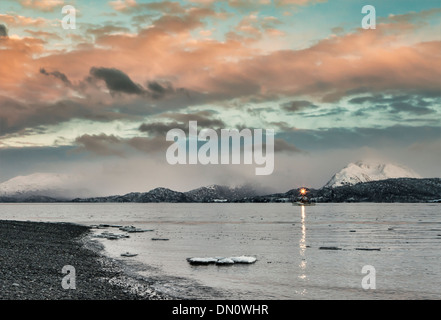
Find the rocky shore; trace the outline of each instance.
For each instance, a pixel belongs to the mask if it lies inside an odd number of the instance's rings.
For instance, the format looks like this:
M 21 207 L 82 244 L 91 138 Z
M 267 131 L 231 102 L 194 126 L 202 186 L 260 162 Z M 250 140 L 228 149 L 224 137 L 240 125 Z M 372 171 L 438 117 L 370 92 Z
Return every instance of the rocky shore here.
M 74 224 L 13 221 L 0 221 L 0 300 L 57 300 L 61 299 L 84 300 L 115 300 L 156 299 L 161 300 L 167 298 L 150 287 L 148 282 L 137 279 L 129 279 L 121 267 L 116 261 L 109 259 L 100 254 L 98 243 L 94 243 L 89 240 L 85 241 L 89 233 L 89 227 Z M 71 277 L 75 274 L 75 282 Z

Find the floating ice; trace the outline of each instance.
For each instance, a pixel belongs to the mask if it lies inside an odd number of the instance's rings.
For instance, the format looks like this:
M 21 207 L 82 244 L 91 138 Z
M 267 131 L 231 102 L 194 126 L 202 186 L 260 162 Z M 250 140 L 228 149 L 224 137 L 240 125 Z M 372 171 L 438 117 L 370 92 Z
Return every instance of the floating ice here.
M 110 240 L 114 240 L 124 238 L 129 238 L 129 236 L 124 234 L 119 234 L 111 233 L 106 231 L 100 234 L 95 235 L 94 237 L 99 238 L 105 238 Z
M 231 257 L 230 259 L 234 261 L 234 263 L 252 264 L 252 263 L 256 262 L 257 259 L 255 257 L 247 256 L 242 256 L 244 255 L 237 257 Z
M 216 258 L 187 258 L 187 260 L 190 264 L 197 265 L 204 265 L 213 264 L 217 262 L 219 260 Z
M 131 233 L 142 232 L 153 231 L 155 230 L 149 229 L 143 229 L 137 228 L 133 226 L 123 226 L 118 228 L 120 229 L 118 230 L 125 231 Z
M 243 256 L 231 257 L 207 257 L 187 258 L 188 262 L 193 265 L 203 265 L 214 264 L 221 265 L 242 264 L 251 264 L 257 261 L 258 260 L 254 257 L 249 256 L 245 256 L 241 255 Z
M 126 253 L 122 253 L 121 256 L 128 257 L 133 257 L 138 255 L 138 254 L 127 252 Z
M 217 260 L 216 264 L 221 265 L 225 265 L 234 264 L 235 262 L 230 258 L 225 258 Z

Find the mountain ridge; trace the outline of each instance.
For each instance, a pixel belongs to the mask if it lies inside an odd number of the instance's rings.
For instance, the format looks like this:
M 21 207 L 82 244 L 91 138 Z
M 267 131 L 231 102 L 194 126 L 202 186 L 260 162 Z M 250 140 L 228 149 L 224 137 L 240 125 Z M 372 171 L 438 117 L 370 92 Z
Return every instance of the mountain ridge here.
M 246 185 L 235 187 L 216 185 L 204 186 L 184 192 L 176 191 L 168 188 L 158 187 L 146 192 L 132 192 L 121 195 L 99 196 L 92 196 L 85 190 L 65 190 L 65 181 L 73 182 L 73 185 L 80 185 L 74 176 L 63 174 L 36 173 L 28 176 L 19 176 L 0 184 L 0 202 L 123 202 L 156 203 L 162 202 L 177 203 L 245 202 L 286 202 L 297 196 L 299 188 L 280 193 L 264 194 L 258 191 L 251 185 Z M 416 202 L 435 201 L 441 198 L 441 178 L 422 178 L 412 170 L 403 166 L 399 165 L 365 161 L 359 161 L 349 164 L 334 175 L 321 189 L 310 189 L 309 195 L 315 202 Z
M 332 188 L 347 185 L 354 185 L 358 183 L 383 180 L 394 178 L 423 178 L 411 169 L 400 164 L 384 163 L 373 161 L 362 161 L 360 160 L 354 163 L 350 163 L 338 172 L 334 174 L 324 187 L 328 187 Z
M 2 183 L 0 183 L 0 197 L 7 198 L 15 198 L 22 199 L 44 197 L 56 199 L 71 199 L 77 197 L 85 197 L 91 192 L 82 186 L 77 176 L 67 174 L 55 173 L 49 173 L 38 172 L 24 176 L 17 176 Z
M 299 188 L 291 189 L 286 192 L 263 195 L 257 195 L 253 193 L 241 193 L 241 188 L 234 188 L 217 186 L 203 187 L 185 192 L 181 192 L 159 187 L 146 192 L 134 192 L 123 195 L 117 195 L 101 197 L 67 199 L 59 199 L 42 195 L 25 198 L 4 197 L 0 195 L 0 202 L 63 202 L 86 203 L 115 203 L 122 202 L 145 203 L 210 203 L 219 202 L 242 203 L 266 203 L 289 202 L 298 195 Z M 430 202 L 441 202 L 441 178 L 396 178 L 360 183 L 353 185 L 348 185 L 331 188 L 325 187 L 318 189 L 309 189 L 309 194 L 312 200 L 319 203 L 364 202 L 385 202 L 390 203 L 394 202 L 407 203 Z M 206 188 L 223 190 L 220 193 L 205 194 Z M 247 189 L 246 186 L 242 192 Z

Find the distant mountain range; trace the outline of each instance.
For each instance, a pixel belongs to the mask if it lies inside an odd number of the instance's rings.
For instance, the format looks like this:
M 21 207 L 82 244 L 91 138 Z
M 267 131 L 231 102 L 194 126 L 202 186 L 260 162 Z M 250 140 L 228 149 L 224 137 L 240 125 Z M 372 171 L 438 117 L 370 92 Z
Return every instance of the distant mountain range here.
M 98 197 L 83 199 L 78 198 L 73 200 L 75 202 L 139 202 L 144 203 L 167 202 L 171 203 L 186 202 L 208 203 L 213 202 L 239 202 L 257 196 L 257 193 L 252 187 L 246 186 L 232 188 L 232 187 L 213 185 L 211 186 L 198 188 L 187 192 L 179 192 L 164 188 L 156 188 L 148 192 L 142 193 L 130 193 L 125 195 L 121 195 L 105 197 Z
M 429 202 L 441 202 L 441 178 L 424 178 L 420 179 L 410 178 L 396 178 L 376 181 L 364 182 L 353 185 L 348 185 L 331 188 L 325 187 L 318 189 L 310 189 L 309 194 L 312 200 L 319 203 L 333 202 L 337 203 L 346 202 L 399 202 L 406 203 Z M 282 202 L 297 196 L 300 188 L 293 189 L 285 193 L 262 196 L 252 198 L 250 202 Z
M 0 202 L 94 202 L 98 203 L 111 202 L 126 202 L 149 203 L 165 202 L 172 203 L 201 203 L 224 202 L 255 202 L 259 203 L 276 202 L 288 202 L 298 195 L 299 188 L 290 190 L 284 193 L 261 195 L 251 186 L 231 187 L 215 185 L 199 188 L 186 192 L 180 192 L 165 188 L 156 188 L 147 192 L 134 192 L 123 195 L 118 195 L 99 197 L 87 197 L 87 190 L 76 188 L 65 188 L 67 181 L 71 182 L 76 179 L 67 175 L 58 175 L 38 173 L 31 176 L 17 177 L 0 184 Z M 441 202 L 441 178 L 422 178 L 412 170 L 399 165 L 364 162 L 360 162 L 351 163 L 333 176 L 326 185 L 319 189 L 310 189 L 309 194 L 313 201 L 320 202 Z
M 34 173 L 34 174 L 23 176 L 18 176 L 8 180 L 0 184 L 0 201 L 6 202 L 6 198 L 14 201 L 12 202 L 29 201 L 38 201 L 47 202 L 43 199 L 49 200 L 53 199 L 60 200 L 70 200 L 77 197 L 88 197 L 91 193 L 81 183 L 80 179 L 77 176 L 73 175 L 54 173 Z

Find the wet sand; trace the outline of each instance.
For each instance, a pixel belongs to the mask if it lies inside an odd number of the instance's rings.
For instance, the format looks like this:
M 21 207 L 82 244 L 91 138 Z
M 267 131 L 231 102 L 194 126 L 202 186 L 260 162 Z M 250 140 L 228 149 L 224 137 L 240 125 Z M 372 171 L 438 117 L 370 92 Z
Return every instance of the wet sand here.
M 132 300 L 136 299 L 161 300 L 168 298 L 156 292 L 149 285 L 148 280 L 132 279 L 124 273 L 121 265 L 116 261 L 105 257 L 100 253 L 101 248 L 98 242 L 89 241 L 88 236 L 90 231 L 89 227 L 74 224 L 13 221 L 0 221 L 0 300 L 57 300 L 61 299 L 84 300 Z M 75 282 L 65 281 L 65 287 L 75 285 L 75 289 L 65 289 L 62 285 L 63 278 L 71 276 L 71 272 L 62 272 L 64 266 L 69 265 L 75 267 Z

